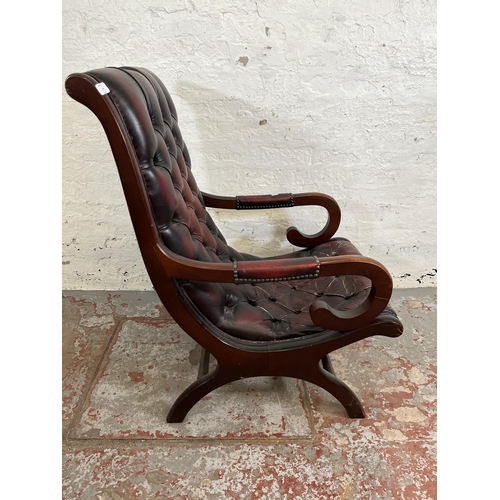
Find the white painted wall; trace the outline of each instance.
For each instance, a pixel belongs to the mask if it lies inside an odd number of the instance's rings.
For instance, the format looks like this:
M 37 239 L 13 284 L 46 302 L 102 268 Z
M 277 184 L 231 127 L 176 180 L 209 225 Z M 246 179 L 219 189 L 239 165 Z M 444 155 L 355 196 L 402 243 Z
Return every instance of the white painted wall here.
M 343 217 L 338 235 L 349 238 L 365 255 L 378 259 L 392 272 L 396 287 L 436 286 L 436 2 L 421 0 L 244 0 L 63 0 L 63 76 L 105 66 L 135 65 L 149 68 L 163 80 L 176 103 L 183 135 L 191 154 L 194 172 L 201 190 L 223 195 L 318 191 L 332 195 L 341 205 Z M 136 243 L 112 155 L 100 125 L 92 113 L 63 93 L 63 288 L 68 289 L 152 289 Z M 291 250 L 283 234 L 290 224 L 310 233 L 320 230 L 326 218 L 321 209 L 297 208 L 278 211 L 237 212 L 210 211 L 231 245 L 242 251 L 267 256 Z

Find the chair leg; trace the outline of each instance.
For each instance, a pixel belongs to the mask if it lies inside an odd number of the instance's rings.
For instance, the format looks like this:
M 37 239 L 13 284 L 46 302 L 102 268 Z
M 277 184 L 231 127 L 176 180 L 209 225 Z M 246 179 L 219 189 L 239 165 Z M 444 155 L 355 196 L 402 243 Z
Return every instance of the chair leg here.
M 208 374 L 209 367 L 210 353 L 203 348 L 201 356 L 197 380 L 192 384 L 176 399 L 169 412 L 167 418 L 167 423 L 178 423 L 183 422 L 188 412 L 205 396 L 216 389 L 231 382 L 250 376 L 259 376 L 258 372 L 252 375 L 234 372 L 218 365 Z M 326 390 L 342 404 L 350 418 L 365 418 L 365 413 L 361 403 L 357 396 L 346 384 L 336 377 L 331 361 L 327 354 L 316 364 L 301 365 L 302 369 L 292 374 L 281 374 L 285 376 L 295 377 L 314 384 Z M 281 375 L 279 372 L 274 375 Z
M 198 379 L 208 374 L 209 369 L 210 357 L 211 356 L 209 351 L 202 347 L 202 351 L 200 359 L 198 375 L 197 377 Z
M 200 378 L 186 389 L 176 400 L 168 413 L 167 420 L 168 423 L 179 423 L 183 422 L 188 412 L 205 396 L 216 389 L 231 382 L 241 379 L 243 377 L 226 374 L 221 376 L 217 367 L 210 373 Z M 319 365 L 315 372 L 309 371 L 305 374 L 297 375 L 298 378 L 314 384 L 322 388 L 328 392 L 342 404 L 350 418 L 363 418 L 366 416 L 360 400 L 352 390 L 346 384 Z
M 365 418 L 366 415 L 359 399 L 353 391 L 342 381 L 332 374 L 332 371 L 324 368 L 325 364 L 331 365 L 330 361 L 326 362 L 323 357 L 316 371 L 309 371 L 300 377 L 306 381 L 314 384 L 322 388 L 328 392 L 338 400 L 342 404 L 350 418 Z
M 205 396 L 214 390 L 222 386 L 241 378 L 240 376 L 235 376 L 227 374 L 222 375 L 217 366 L 213 371 L 201 377 L 188 387 L 176 400 L 168 413 L 167 420 L 168 423 L 178 423 L 183 422 L 187 414 L 197 402 L 198 402 Z
M 328 355 L 327 355 L 323 357 L 321 361 L 324 369 L 333 375 L 336 376 L 336 374 L 334 370 L 330 359 Z

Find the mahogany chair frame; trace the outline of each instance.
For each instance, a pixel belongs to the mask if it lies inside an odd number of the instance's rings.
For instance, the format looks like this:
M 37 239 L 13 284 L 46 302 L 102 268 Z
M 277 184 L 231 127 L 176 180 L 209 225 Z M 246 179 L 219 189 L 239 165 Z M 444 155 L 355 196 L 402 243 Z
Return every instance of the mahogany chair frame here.
M 374 259 L 357 255 L 320 258 L 303 258 L 265 259 L 234 264 L 203 262 L 186 258 L 169 250 L 161 240 L 141 176 L 137 159 L 132 142 L 115 104 L 109 94 L 102 95 L 95 86 L 100 82 L 87 73 L 74 73 L 66 79 L 66 90 L 70 96 L 90 109 L 97 117 L 103 126 L 116 162 L 130 215 L 144 263 L 156 292 L 173 319 L 203 348 L 197 380 L 178 397 L 167 416 L 168 423 L 182 422 L 193 406 L 208 393 L 230 382 L 249 377 L 274 376 L 298 378 L 323 388 L 338 400 L 351 418 L 363 418 L 365 414 L 361 402 L 351 389 L 335 375 L 328 354 L 340 348 L 374 335 L 396 337 L 402 334 L 402 324 L 392 310 L 387 308 L 392 291 L 392 279 L 386 268 Z M 222 331 L 205 318 L 194 305 L 175 279 L 227 283 L 286 280 L 308 277 L 358 275 L 368 277 L 372 283 L 371 292 L 362 305 L 348 312 L 335 310 L 319 299 L 309 310 L 314 323 L 324 328 L 323 332 L 280 341 L 256 341 L 237 338 Z M 295 227 L 288 228 L 286 236 L 293 245 L 311 247 L 331 239 L 340 224 L 340 210 L 336 201 L 328 195 L 316 193 L 286 194 L 271 196 L 251 196 L 225 197 L 202 193 L 206 207 L 237 210 L 281 208 L 295 206 L 318 205 L 328 210 L 328 220 L 323 230 L 313 235 L 304 235 Z M 216 367 L 209 372 L 210 354 L 217 360 Z

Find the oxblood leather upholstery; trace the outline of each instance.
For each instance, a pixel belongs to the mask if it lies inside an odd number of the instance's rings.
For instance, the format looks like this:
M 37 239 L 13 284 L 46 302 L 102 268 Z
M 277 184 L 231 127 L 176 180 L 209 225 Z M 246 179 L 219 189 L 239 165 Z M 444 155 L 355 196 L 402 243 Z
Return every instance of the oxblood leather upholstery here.
M 359 276 L 340 276 L 275 282 L 264 282 L 248 284 L 227 284 L 192 282 L 186 282 L 183 286 L 202 313 L 220 329 L 237 337 L 255 340 L 281 340 L 323 331 L 310 320 L 309 307 L 314 301 L 320 298 L 331 306 L 339 310 L 349 309 L 359 305 L 368 295 L 370 288 L 370 280 Z M 295 252 L 292 256 L 328 256 L 352 254 L 360 254 L 349 241 L 339 238 L 312 249 Z
M 179 128 L 176 110 L 168 91 L 157 77 L 146 69 L 130 68 L 107 68 L 88 72 L 98 81 L 104 81 L 117 108 L 121 114 L 133 144 L 159 232 L 164 243 L 170 250 L 182 256 L 199 261 L 213 262 L 256 261 L 259 257 L 239 253 L 229 246 L 206 209 L 202 195 L 192 174 L 190 157 Z M 291 280 L 243 283 L 212 283 L 187 281 L 179 282 L 181 288 L 202 314 L 222 331 L 239 338 L 250 340 L 280 340 L 312 334 L 323 330 L 312 322 L 309 312 L 310 305 L 319 298 L 338 310 L 350 309 L 360 304 L 370 292 L 371 281 L 364 277 L 348 276 L 314 278 L 314 259 L 307 259 L 308 270 Z M 314 248 L 299 251 L 276 259 L 295 257 L 314 257 L 340 255 L 360 255 L 355 247 L 345 239 L 335 238 Z M 252 204 L 252 197 L 240 197 L 240 208 L 249 208 Z M 251 276 L 251 271 L 242 266 L 241 277 Z M 284 196 L 282 202 L 286 205 L 288 199 Z

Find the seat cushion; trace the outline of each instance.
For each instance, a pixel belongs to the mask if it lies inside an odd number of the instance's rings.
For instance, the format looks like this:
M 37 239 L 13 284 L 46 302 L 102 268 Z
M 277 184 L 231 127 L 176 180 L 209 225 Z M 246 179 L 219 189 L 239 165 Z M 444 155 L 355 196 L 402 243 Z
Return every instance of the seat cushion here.
M 360 276 L 340 276 L 277 282 L 268 282 L 253 284 L 212 283 L 200 282 L 183 282 L 182 287 L 201 313 L 221 330 L 231 335 L 242 339 L 263 341 L 282 340 L 323 332 L 322 328 L 313 323 L 309 313 L 309 308 L 314 301 L 320 299 L 335 309 L 346 310 L 356 307 L 363 302 L 368 295 L 371 287 L 371 280 Z M 341 255 L 361 255 L 349 241 L 342 238 L 335 238 L 314 248 L 298 251 L 280 258 L 312 256 L 323 257 Z

